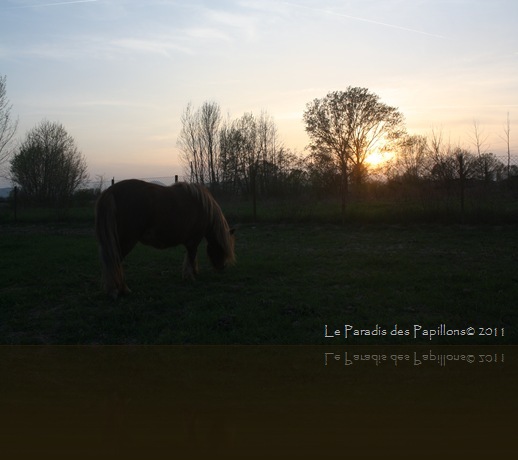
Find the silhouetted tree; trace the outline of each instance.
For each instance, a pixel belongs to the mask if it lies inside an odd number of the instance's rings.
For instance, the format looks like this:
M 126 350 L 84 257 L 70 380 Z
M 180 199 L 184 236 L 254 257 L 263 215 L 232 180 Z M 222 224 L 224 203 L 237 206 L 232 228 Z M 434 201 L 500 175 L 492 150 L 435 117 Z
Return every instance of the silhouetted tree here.
M 446 185 L 455 178 L 454 167 L 452 164 L 452 152 L 453 150 L 449 142 L 444 141 L 442 130 L 433 129 L 430 135 L 427 139 L 427 155 L 429 159 L 429 164 L 430 168 L 429 172 L 429 176 L 432 180 L 439 181 L 443 181 Z
M 507 150 L 507 178 L 508 180 L 511 176 L 511 162 L 510 141 L 510 115 L 508 111 L 507 115 L 506 124 L 504 128 L 504 136 L 502 136 L 502 139 L 506 142 Z
M 242 191 L 243 187 L 242 180 L 242 159 L 240 154 L 241 144 L 241 133 L 235 124 L 229 121 L 224 123 L 220 131 L 220 157 L 219 157 L 221 172 L 221 182 L 226 189 L 235 192 Z
M 492 177 L 496 170 L 495 158 L 492 154 L 488 153 L 489 145 L 487 142 L 488 137 L 480 127 L 477 121 L 474 121 L 473 126 L 473 132 L 470 137 L 475 148 L 477 157 L 475 162 L 476 164 L 474 168 L 478 170 L 476 175 L 478 179 L 483 179 L 486 184 L 492 180 Z
M 403 116 L 397 109 L 380 102 L 378 96 L 369 92 L 367 88 L 349 87 L 345 92 L 341 91 L 328 93 L 326 97 L 314 100 L 308 104 L 304 113 L 304 120 L 307 132 L 311 140 L 310 149 L 319 152 L 330 155 L 334 160 L 341 177 L 342 220 L 345 220 L 345 213 L 347 200 L 349 179 L 352 170 L 356 170 L 357 181 L 361 181 L 365 172 L 364 163 L 368 155 L 377 148 L 383 148 L 385 142 L 393 140 L 401 135 L 403 131 Z
M 12 153 L 11 145 L 18 126 L 18 120 L 14 120 L 11 114 L 12 105 L 10 103 L 7 97 L 6 86 L 6 76 L 0 77 L 0 173 L 3 163 L 6 162 Z
M 279 180 L 280 168 L 284 164 L 283 158 L 285 151 L 280 144 L 276 125 L 272 117 L 263 111 L 260 116 L 256 120 L 256 125 L 259 154 L 258 177 L 260 192 L 263 194 L 270 192 L 275 183 Z
M 247 113 L 238 119 L 224 123 L 220 131 L 220 166 L 222 182 L 228 186 L 246 193 L 251 192 L 252 180 L 256 180 L 258 193 L 266 195 L 282 188 L 282 182 L 289 174 L 292 167 L 297 161 L 296 156 L 288 149 L 284 148 L 279 138 L 277 128 L 272 117 L 263 111 L 258 118 L 253 113 Z
M 388 161 L 388 175 L 392 177 L 396 176 L 414 182 L 424 178 L 429 170 L 429 160 L 427 154 L 427 140 L 425 136 L 415 135 L 405 135 L 399 141 L 393 158 Z
M 475 159 L 473 155 L 465 149 L 457 148 L 453 153 L 453 170 L 459 182 L 461 212 L 464 213 L 465 209 L 465 199 L 466 181 L 474 175 L 475 169 Z
M 182 152 L 181 158 L 183 159 L 191 181 L 204 184 L 216 184 L 219 180 L 219 133 L 221 121 L 221 111 L 219 105 L 215 102 L 205 102 L 199 109 L 194 110 L 191 103 L 188 104 L 181 117 L 182 129 L 178 140 L 178 144 Z
M 313 150 L 305 159 L 305 168 L 307 171 L 309 183 L 312 190 L 318 197 L 335 194 L 336 192 L 340 191 L 340 174 L 336 167 L 336 162 L 332 155 L 325 151 L 321 151 Z
M 488 137 L 480 127 L 477 121 L 473 121 L 473 131 L 470 136 L 472 143 L 475 147 L 477 156 L 480 156 L 488 152 L 489 146 L 487 142 Z
M 483 153 L 474 158 L 473 170 L 474 170 L 473 178 L 484 181 L 486 184 L 490 182 L 503 179 L 505 167 L 503 163 L 492 153 Z
M 268 183 L 268 193 L 280 195 L 288 193 L 295 193 L 307 185 L 307 174 L 304 172 L 303 161 L 297 154 L 290 149 L 276 144 L 274 161 L 271 165 L 269 169 L 271 171 Z M 300 183 L 296 182 L 300 178 Z
M 253 202 L 253 207 L 254 219 L 256 215 L 257 183 L 257 176 L 259 169 L 261 154 L 258 132 L 258 126 L 257 121 L 252 113 L 245 113 L 242 117 L 225 125 L 220 134 L 220 145 L 223 176 L 226 181 L 239 186 L 242 192 L 251 194 Z
M 61 206 L 66 204 L 78 187 L 87 180 L 87 165 L 84 157 L 77 148 L 74 139 L 69 135 L 61 124 L 44 120 L 37 126 L 27 133 L 26 137 L 11 160 L 11 176 L 13 181 L 20 185 L 25 196 L 40 203 L 46 203 Z
M 219 142 L 218 138 L 221 119 L 221 111 L 219 105 L 214 102 L 206 102 L 201 106 L 200 119 L 201 134 L 206 151 L 208 171 L 211 183 L 216 184 L 218 181 L 218 171 L 217 167 L 218 163 L 219 147 Z

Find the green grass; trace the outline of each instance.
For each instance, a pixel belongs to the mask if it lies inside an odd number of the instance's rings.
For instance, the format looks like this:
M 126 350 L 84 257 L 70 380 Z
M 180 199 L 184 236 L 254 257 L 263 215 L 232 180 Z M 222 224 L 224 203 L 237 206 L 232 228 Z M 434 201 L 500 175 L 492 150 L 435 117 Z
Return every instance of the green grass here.
M 161 251 L 139 245 L 127 258 L 124 265 L 131 294 L 117 301 L 107 298 L 100 290 L 100 269 L 91 224 L 36 226 L 25 225 L 0 227 L 0 344 L 349 344 L 414 344 L 418 343 L 485 344 L 516 344 L 518 277 L 516 270 L 518 243 L 516 226 L 487 227 L 451 226 L 382 226 L 294 224 L 239 225 L 236 246 L 237 264 L 222 273 L 212 271 L 206 258 L 204 244 L 200 248 L 200 275 L 195 282 L 181 281 L 181 266 L 184 252 L 182 247 Z M 430 342 L 426 337 L 419 340 L 387 336 L 326 339 L 323 334 L 326 323 L 330 330 L 343 330 L 345 324 L 370 331 L 377 325 L 390 331 L 396 323 L 404 328 L 419 324 L 426 329 L 446 324 L 448 328 L 485 327 L 504 329 L 505 337 L 439 337 Z
M 457 202 L 438 202 L 434 203 L 379 201 L 352 202 L 347 206 L 346 215 L 346 222 L 357 224 L 415 224 L 430 223 L 453 224 L 458 223 L 475 225 L 480 224 L 518 224 L 518 202 L 488 203 L 473 202 L 466 206 L 465 212 L 461 213 Z M 316 200 L 312 199 L 304 199 L 296 200 L 292 199 L 281 199 L 259 200 L 257 206 L 257 215 L 256 222 L 265 223 L 290 223 L 341 224 L 342 220 L 340 209 L 340 203 L 335 199 Z M 221 203 L 225 213 L 231 220 L 250 223 L 254 222 L 251 202 L 244 200 L 231 200 Z

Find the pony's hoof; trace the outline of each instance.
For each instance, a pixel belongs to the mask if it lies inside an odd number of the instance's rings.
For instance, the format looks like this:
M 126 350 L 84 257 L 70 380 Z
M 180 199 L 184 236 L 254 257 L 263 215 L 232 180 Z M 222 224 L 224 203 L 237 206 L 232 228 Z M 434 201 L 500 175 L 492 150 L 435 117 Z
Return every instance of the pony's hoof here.
M 118 300 L 117 299 L 131 293 L 131 290 L 125 285 L 122 289 L 118 289 L 114 288 L 108 292 L 109 296 L 114 300 Z

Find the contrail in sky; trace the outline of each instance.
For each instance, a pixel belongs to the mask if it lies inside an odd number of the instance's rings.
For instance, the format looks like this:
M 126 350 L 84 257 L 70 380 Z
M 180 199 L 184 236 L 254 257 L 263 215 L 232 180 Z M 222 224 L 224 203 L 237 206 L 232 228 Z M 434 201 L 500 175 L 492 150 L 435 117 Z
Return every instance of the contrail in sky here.
M 305 6 L 292 3 L 288 2 L 283 2 L 287 5 L 294 7 L 330 14 L 336 16 L 343 17 L 349 19 L 373 24 L 405 31 L 420 34 L 437 38 L 444 38 L 443 36 L 426 32 L 421 30 L 413 29 L 391 24 L 381 22 L 364 18 L 354 16 L 336 12 L 331 10 L 324 9 Z
M 98 2 L 100 0 L 72 0 L 74 1 L 69 1 L 57 2 L 42 4 L 36 4 L 20 6 L 16 6 L 9 8 L 12 9 L 35 8 L 42 7 L 47 7 L 65 5 L 73 4 L 86 3 Z

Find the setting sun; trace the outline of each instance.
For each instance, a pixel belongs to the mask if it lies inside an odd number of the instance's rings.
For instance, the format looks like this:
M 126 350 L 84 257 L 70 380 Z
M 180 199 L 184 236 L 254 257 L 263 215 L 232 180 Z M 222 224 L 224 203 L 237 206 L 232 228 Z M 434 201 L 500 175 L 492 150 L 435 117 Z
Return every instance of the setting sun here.
M 365 161 L 368 165 L 376 167 L 393 157 L 394 153 L 392 152 L 386 152 L 374 151 L 367 156 Z

